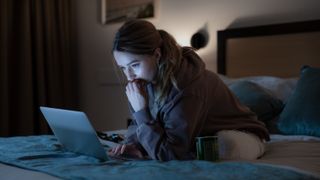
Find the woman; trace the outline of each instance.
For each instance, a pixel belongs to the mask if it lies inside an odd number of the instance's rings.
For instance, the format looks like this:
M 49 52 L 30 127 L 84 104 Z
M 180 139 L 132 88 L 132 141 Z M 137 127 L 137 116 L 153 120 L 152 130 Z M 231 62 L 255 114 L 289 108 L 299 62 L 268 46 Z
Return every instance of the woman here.
M 125 23 L 117 32 L 114 40 L 113 53 L 117 65 L 122 69 L 128 80 L 126 88 L 126 94 L 130 103 L 133 117 L 133 121 L 128 130 L 125 143 L 114 148 L 108 153 L 112 155 L 128 154 L 140 157 L 147 156 L 151 158 L 164 161 L 177 159 L 186 160 L 195 158 L 195 138 L 199 136 L 218 135 L 220 159 L 255 159 L 262 155 L 264 151 L 263 141 L 269 140 L 268 132 L 263 123 L 257 120 L 256 116 L 246 107 L 240 104 L 235 97 L 217 75 L 205 69 L 205 64 L 191 48 L 180 47 L 172 36 L 165 31 L 156 29 L 152 23 L 142 20 L 132 20 Z

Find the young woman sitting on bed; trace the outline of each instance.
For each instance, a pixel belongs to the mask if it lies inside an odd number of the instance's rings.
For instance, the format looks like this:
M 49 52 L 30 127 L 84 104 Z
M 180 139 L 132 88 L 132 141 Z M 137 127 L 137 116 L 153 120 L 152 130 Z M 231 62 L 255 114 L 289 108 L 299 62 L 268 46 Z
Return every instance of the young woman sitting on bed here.
M 260 157 L 264 152 L 264 141 L 269 139 L 269 134 L 264 124 L 257 120 L 257 116 L 245 106 L 241 105 L 225 84 L 220 80 L 216 74 L 205 69 L 205 64 L 192 48 L 179 46 L 173 37 L 164 30 L 157 30 L 154 25 L 147 21 L 141 20 L 132 20 L 125 23 L 116 34 L 113 46 L 113 55 L 118 66 L 122 69 L 128 80 L 126 88 L 126 94 L 131 106 L 133 121 L 128 128 L 125 143 L 116 147 L 109 151 L 110 155 L 128 154 L 143 157 L 147 156 L 153 159 L 162 160 L 184 160 L 195 159 L 195 138 L 199 136 L 218 135 L 220 159 L 238 160 L 242 159 L 251 160 Z

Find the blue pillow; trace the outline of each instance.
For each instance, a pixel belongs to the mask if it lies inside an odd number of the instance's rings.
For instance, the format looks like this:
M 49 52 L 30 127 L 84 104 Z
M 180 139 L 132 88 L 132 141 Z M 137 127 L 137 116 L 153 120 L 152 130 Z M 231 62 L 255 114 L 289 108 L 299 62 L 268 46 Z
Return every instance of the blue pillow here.
M 314 68 L 307 66 L 302 68 L 298 82 L 296 88 L 293 93 L 288 100 L 285 106 L 283 111 L 280 115 L 278 123 L 278 128 L 283 134 L 296 135 L 307 135 L 316 136 L 320 137 L 320 68 Z
M 250 110 L 257 114 L 259 120 L 260 120 L 266 123 L 267 121 L 271 120 L 278 115 L 279 115 L 283 108 L 283 102 L 271 94 L 271 92 L 255 83 L 248 81 L 238 81 L 229 85 L 230 90 L 234 93 L 241 103 L 245 105 L 250 108 Z

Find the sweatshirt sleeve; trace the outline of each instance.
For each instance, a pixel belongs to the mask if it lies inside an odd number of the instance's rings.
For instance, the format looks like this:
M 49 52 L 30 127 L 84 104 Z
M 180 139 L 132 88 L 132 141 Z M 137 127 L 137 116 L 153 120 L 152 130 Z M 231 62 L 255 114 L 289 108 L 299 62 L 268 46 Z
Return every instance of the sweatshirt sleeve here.
M 136 130 L 138 126 L 137 125 L 134 119 L 133 119 L 129 126 L 128 127 L 126 134 L 126 138 L 124 142 L 124 143 L 129 144 L 134 143 L 138 143 L 137 135 L 136 134 Z
M 200 99 L 195 96 L 184 96 L 174 103 L 171 108 L 164 112 L 163 121 L 159 122 L 151 118 L 150 111 L 146 109 L 141 110 L 133 114 L 136 120 L 138 126 L 136 130 L 137 137 L 140 143 L 144 148 L 148 154 L 151 158 L 164 161 L 178 159 L 192 159 L 195 157 L 190 153 L 191 148 L 190 145 L 193 140 L 194 127 L 198 124 L 201 119 L 201 115 L 203 110 L 203 103 Z
M 145 157 L 147 155 L 147 153 L 139 142 L 139 141 L 137 137 L 136 131 L 138 126 L 135 119 L 132 119 L 131 123 L 129 125 L 126 133 L 126 137 L 124 141 L 125 144 L 135 144 L 136 146 Z M 131 112 L 132 113 L 134 112 L 131 106 L 132 105 L 129 105 L 129 109 Z

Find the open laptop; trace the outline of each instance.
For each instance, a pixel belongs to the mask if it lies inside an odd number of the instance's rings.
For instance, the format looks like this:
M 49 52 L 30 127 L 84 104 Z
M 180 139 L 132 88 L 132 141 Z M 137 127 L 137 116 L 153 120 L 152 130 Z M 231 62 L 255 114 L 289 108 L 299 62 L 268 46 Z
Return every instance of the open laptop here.
M 109 160 L 106 150 L 101 143 L 96 133 L 89 120 L 84 112 L 53 108 L 45 107 L 40 107 L 40 109 L 52 130 L 54 134 L 57 138 L 60 143 L 68 150 L 73 152 L 95 157 L 102 160 Z

